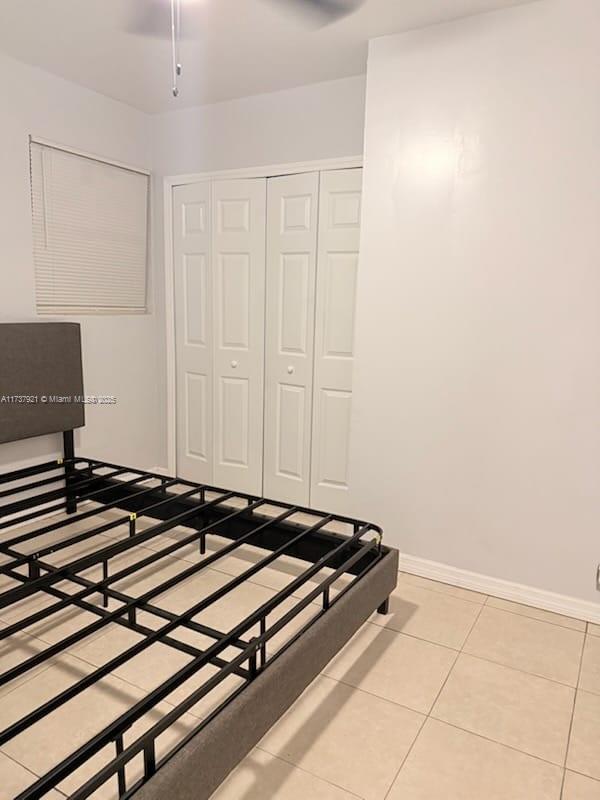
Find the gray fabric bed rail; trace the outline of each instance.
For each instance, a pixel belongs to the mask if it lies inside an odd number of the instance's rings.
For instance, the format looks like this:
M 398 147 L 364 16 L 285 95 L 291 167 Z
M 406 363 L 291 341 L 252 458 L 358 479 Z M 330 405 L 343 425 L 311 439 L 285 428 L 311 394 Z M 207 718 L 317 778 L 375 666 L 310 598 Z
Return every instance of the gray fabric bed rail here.
M 75 323 L 54 322 L 50 323 L 0 323 L 0 443 L 8 442 L 75 429 L 84 425 L 83 380 L 80 325 Z

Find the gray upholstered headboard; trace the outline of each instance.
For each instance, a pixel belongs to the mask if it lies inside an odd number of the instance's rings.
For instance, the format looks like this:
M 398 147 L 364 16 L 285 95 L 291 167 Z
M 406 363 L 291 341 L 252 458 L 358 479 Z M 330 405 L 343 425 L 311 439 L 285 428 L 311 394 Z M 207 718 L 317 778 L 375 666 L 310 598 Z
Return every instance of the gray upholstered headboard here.
M 80 327 L 77 323 L 2 323 L 0 327 L 0 443 L 70 430 L 84 425 L 83 382 Z

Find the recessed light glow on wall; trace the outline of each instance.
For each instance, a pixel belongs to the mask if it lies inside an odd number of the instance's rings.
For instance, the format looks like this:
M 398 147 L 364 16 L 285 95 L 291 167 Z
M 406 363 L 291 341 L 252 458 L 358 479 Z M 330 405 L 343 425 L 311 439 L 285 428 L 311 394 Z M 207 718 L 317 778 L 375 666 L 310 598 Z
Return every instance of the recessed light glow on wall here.
M 456 173 L 461 151 L 460 141 L 456 137 L 451 138 L 433 134 L 421 137 L 413 142 L 408 144 L 402 155 L 403 170 L 417 180 L 421 182 L 445 182 L 453 177 Z
M 480 172 L 484 164 L 482 142 L 479 134 L 471 132 L 467 134 L 457 132 L 451 135 L 433 134 L 424 134 L 399 144 L 399 154 L 396 165 L 396 175 L 425 186 L 443 186 L 455 181 L 456 178 L 475 175 Z

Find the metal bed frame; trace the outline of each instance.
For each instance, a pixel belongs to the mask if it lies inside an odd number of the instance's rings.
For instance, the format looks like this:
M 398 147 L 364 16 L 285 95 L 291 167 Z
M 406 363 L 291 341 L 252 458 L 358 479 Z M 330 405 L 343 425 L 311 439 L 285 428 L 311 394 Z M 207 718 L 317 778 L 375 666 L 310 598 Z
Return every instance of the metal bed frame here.
M 357 520 L 137 470 L 74 455 L 73 431 L 63 432 L 65 458 L 0 475 L 0 532 L 54 512 L 67 511 L 67 517 L 0 540 L 0 553 L 5 557 L 0 572 L 19 584 L 0 594 L 0 611 L 34 595 L 56 598 L 56 602 L 0 629 L 0 641 L 20 632 L 62 610 L 75 607 L 93 613 L 98 619 L 0 674 L 0 688 L 112 623 L 142 634 L 143 639 L 1 731 L 0 747 L 157 642 L 192 656 L 190 662 L 20 794 L 17 800 L 34 800 L 43 796 L 109 743 L 115 746 L 115 758 L 70 796 L 76 800 L 89 797 L 108 780 L 117 779 L 119 798 L 128 798 L 149 780 L 172 754 L 159 761 L 156 752 L 156 738 L 232 673 L 243 680 L 239 688 L 193 732 L 193 736 L 300 639 L 305 630 L 337 604 L 391 552 L 382 546 L 382 531 L 377 526 Z M 228 632 L 202 625 L 194 617 L 282 556 L 292 556 L 307 562 L 307 569 Z M 157 597 L 248 543 L 265 550 L 265 556 L 180 615 L 170 612 L 154 602 Z M 138 596 L 118 591 L 112 585 L 195 542 L 203 558 Z M 219 670 L 133 743 L 124 747 L 124 733 L 139 719 L 208 663 Z M 179 526 L 192 530 L 186 536 L 116 572 L 111 571 L 111 559 Z M 48 556 L 126 524 L 130 534 L 59 567 L 47 561 Z M 315 609 L 314 617 L 273 654 L 268 642 L 308 607 Z M 42 536 L 88 519 L 92 526 L 37 550 L 36 541 Z M 316 585 L 281 617 L 271 622 L 268 615 L 321 572 Z M 204 651 L 178 639 L 176 633 L 181 627 L 206 635 L 215 642 Z M 125 766 L 142 753 L 144 766 L 143 778 L 128 786 Z M 226 546 L 206 556 L 206 540 L 213 533 L 232 541 Z M 164 623 L 156 630 L 139 623 L 137 611 L 147 611 Z M 327 530 L 332 521 L 352 526 L 352 534 L 345 537 Z M 79 573 L 102 564 L 102 580 L 88 580 Z M 109 509 L 124 511 L 116 519 L 97 524 L 96 517 Z M 333 598 L 331 587 L 344 574 L 352 579 Z M 310 522 L 293 522 L 293 516 L 310 514 Z M 147 518 L 154 523 L 138 531 L 138 520 Z M 239 652 L 228 660 L 224 652 L 232 646 Z M 76 589 L 71 593 L 58 586 L 66 581 Z M 86 500 L 94 506 L 78 512 L 78 505 Z M 115 611 L 108 611 L 109 599 L 119 603 Z M 45 489 L 63 478 L 64 487 Z M 248 633 L 258 625 L 258 635 L 248 639 Z M 377 609 L 387 614 L 387 599 Z M 278 512 L 266 517 L 265 509 Z M 90 601 L 101 597 L 100 606 Z
M 18 795 L 17 800 L 41 799 L 82 766 L 88 768 L 70 796 L 76 800 L 86 799 L 108 783 L 122 800 L 135 794 L 136 800 L 205 800 L 375 610 L 385 613 L 397 580 L 398 552 L 382 545 L 382 529 L 369 523 L 75 455 L 74 430 L 85 425 L 80 327 L 72 323 L 9 323 L 0 325 L 0 443 L 62 432 L 64 458 L 0 474 L 0 579 L 9 586 L 0 591 L 0 642 L 35 631 L 38 623 L 58 624 L 64 612 L 87 612 L 78 628 L 0 672 L 0 689 L 21 689 L 11 681 L 24 681 L 92 635 L 125 628 L 140 638 L 21 717 L 0 724 L 0 750 L 84 693 L 157 643 L 187 656 L 188 661 L 152 690 L 132 700 L 125 711 L 85 741 L 77 739 L 68 755 Z M 289 582 L 225 631 L 204 623 L 217 602 L 235 600 L 235 591 L 267 567 L 284 566 L 296 558 Z M 233 576 L 221 568 L 218 587 L 206 595 L 205 570 L 229 556 L 247 554 L 249 544 L 254 558 L 242 572 Z M 196 577 L 191 598 L 175 613 L 161 597 Z M 172 734 L 184 715 L 195 723 L 170 749 L 163 751 L 162 733 Z M 178 571 L 161 581 L 160 568 L 188 548 L 197 548 L 195 560 L 179 557 Z M 185 715 L 205 697 L 212 705 L 203 718 Z M 134 590 L 123 579 L 145 579 L 150 571 L 154 584 Z M 103 767 L 89 763 L 101 750 L 106 757 Z M 53 396 L 67 396 L 69 403 L 44 402 Z M 200 671 L 207 666 L 211 674 L 197 686 Z M 135 730 L 132 726 L 145 724 L 152 713 L 151 727 Z M 184 698 L 175 702 L 170 695 L 179 688 Z

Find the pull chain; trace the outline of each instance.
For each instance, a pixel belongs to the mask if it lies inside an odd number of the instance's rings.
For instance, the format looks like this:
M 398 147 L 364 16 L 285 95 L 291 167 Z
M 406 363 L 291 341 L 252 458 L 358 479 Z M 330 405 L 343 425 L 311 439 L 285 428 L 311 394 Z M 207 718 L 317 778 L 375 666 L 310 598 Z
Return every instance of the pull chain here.
M 172 92 L 174 97 L 179 96 L 178 79 L 182 72 L 182 67 L 179 61 L 179 47 L 181 24 L 181 0 L 171 0 L 171 34 L 172 56 L 172 71 L 173 85 Z

